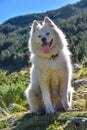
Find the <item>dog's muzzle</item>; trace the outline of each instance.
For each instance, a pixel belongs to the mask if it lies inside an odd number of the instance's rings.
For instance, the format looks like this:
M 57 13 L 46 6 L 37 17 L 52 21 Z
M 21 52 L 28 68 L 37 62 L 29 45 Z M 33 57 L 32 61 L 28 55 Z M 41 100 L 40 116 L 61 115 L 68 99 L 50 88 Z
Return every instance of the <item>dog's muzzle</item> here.
M 41 40 L 42 42 L 42 47 L 45 46 L 49 45 L 47 46 L 51 47 L 52 43 L 53 43 L 53 39 L 51 39 L 48 43 L 47 40 L 44 36 Z

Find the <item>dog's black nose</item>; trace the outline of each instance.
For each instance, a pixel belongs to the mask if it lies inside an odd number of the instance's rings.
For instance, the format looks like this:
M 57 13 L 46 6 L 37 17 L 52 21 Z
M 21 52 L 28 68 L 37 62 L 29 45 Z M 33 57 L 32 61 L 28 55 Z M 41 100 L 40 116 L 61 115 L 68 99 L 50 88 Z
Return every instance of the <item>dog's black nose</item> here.
M 46 42 L 46 38 L 44 36 L 41 40 L 43 40 L 41 41 L 45 43 Z

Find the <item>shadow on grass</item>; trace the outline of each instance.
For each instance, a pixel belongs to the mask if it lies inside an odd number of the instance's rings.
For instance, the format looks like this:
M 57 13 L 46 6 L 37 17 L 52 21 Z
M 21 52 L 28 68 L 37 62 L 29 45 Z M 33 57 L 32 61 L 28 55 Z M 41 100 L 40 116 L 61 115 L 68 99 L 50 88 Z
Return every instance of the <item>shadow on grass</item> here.
M 23 115 L 21 119 L 17 120 L 16 124 L 17 122 L 17 125 L 11 130 L 46 130 L 47 127 L 54 122 L 54 119 L 55 121 L 58 115 L 54 114 L 47 115 L 37 116 L 36 114 L 32 114 L 28 113 L 29 114 L 25 114 L 24 117 Z
M 73 126 L 76 126 L 76 129 L 81 130 L 86 130 L 87 126 L 87 111 L 73 111 L 71 112 L 72 111 L 68 112 L 60 113 L 45 115 L 37 116 L 36 114 L 28 113 L 27 112 L 17 113 L 16 114 L 11 116 L 10 118 L 6 119 L 6 122 L 8 126 L 10 128 L 4 127 L 2 128 L 8 128 L 4 130 L 46 130 L 47 127 L 49 130 L 49 126 L 53 128 L 51 129 L 55 128 L 59 128 L 61 125 L 61 129 L 63 124 L 64 128 L 67 128 L 67 130 L 75 130 L 75 127 Z M 57 124 L 54 123 L 57 121 Z M 3 122 L 3 121 L 5 122 L 3 119 L 2 124 Z

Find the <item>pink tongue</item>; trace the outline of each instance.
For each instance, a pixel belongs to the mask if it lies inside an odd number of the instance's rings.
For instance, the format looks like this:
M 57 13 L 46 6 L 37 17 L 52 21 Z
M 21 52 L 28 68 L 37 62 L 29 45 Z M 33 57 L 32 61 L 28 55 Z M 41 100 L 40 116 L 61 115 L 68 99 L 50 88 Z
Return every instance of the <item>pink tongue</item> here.
M 49 45 L 44 45 L 43 48 L 43 52 L 45 53 L 49 53 L 50 52 L 50 48 Z

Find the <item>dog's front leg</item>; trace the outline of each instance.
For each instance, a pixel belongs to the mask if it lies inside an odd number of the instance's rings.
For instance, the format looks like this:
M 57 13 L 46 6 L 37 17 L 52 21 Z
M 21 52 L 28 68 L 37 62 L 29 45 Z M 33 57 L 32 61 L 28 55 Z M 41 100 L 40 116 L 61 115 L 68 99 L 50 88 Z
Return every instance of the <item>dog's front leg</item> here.
M 42 82 L 41 85 L 41 89 L 43 100 L 45 106 L 46 112 L 46 114 L 53 113 L 56 111 L 54 109 L 52 103 L 50 96 L 50 94 L 49 85 L 46 83 Z

